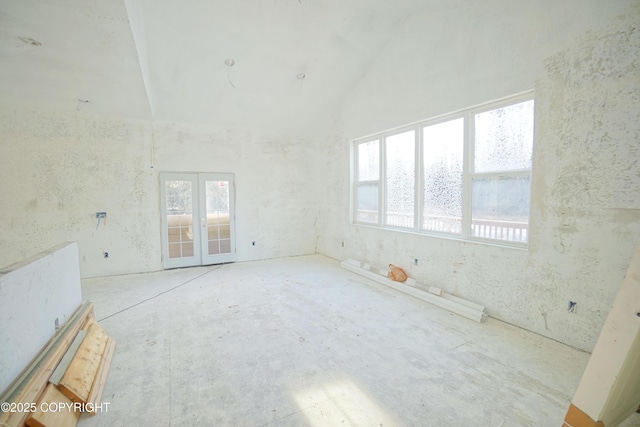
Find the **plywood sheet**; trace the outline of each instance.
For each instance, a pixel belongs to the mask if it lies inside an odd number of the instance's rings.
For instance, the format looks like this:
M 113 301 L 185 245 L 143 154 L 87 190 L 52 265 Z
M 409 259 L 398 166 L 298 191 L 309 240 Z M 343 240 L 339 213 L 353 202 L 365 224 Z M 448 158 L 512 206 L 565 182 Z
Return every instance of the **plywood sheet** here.
M 58 389 L 74 402 L 86 403 L 101 363 L 102 357 L 107 344 L 108 336 L 104 330 L 95 322 L 89 326 L 87 335 L 80 346 L 67 370 L 58 384 Z
M 107 342 L 105 350 L 88 399 L 87 412 L 92 415 L 96 415 L 96 408 L 99 407 L 106 382 L 111 362 L 115 349 L 116 341 L 110 337 Z

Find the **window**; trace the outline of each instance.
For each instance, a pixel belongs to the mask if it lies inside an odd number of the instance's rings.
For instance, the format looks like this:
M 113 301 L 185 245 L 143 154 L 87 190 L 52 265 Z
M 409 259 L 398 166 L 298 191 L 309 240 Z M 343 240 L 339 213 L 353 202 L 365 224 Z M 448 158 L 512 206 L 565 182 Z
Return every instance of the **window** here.
M 528 242 L 529 203 L 533 142 L 534 100 L 530 93 L 444 116 L 354 142 L 354 207 L 353 218 L 355 223 L 435 235 L 474 240 L 499 241 L 514 245 L 522 245 Z
M 356 192 L 355 190 L 356 204 L 356 221 L 360 222 L 377 224 L 379 220 L 379 188 L 380 172 L 379 139 L 358 144 L 357 155 Z
M 423 145 L 422 170 L 423 196 L 422 223 L 421 228 L 428 231 L 443 232 L 461 234 L 462 230 L 463 153 L 464 143 L 464 121 L 462 118 L 422 127 Z
M 414 224 L 415 196 L 415 130 L 405 132 L 387 137 L 385 141 L 386 152 L 385 159 L 385 208 L 385 225 L 413 228 Z
M 483 112 L 474 115 L 474 169 L 472 175 L 471 236 L 526 243 L 528 239 L 528 228 L 530 181 L 532 162 L 533 134 L 533 99 Z

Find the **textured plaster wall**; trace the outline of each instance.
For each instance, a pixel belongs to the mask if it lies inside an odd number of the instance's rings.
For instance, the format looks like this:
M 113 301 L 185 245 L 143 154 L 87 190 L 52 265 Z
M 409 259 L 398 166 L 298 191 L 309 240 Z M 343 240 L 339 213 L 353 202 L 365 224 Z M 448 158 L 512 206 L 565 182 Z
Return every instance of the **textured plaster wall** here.
M 419 16 L 409 20 L 372 66 L 321 140 L 327 154 L 322 175 L 327 180 L 320 212 L 318 252 L 340 259 L 351 257 L 382 266 L 392 262 L 403 267 L 419 281 L 486 305 L 492 316 L 586 350 L 593 347 L 636 245 L 640 242 L 640 166 L 638 162 L 640 139 L 639 9 L 636 2 L 609 2 L 606 9 L 595 2 L 576 4 L 574 19 L 567 20 L 571 10 L 567 1 L 557 15 L 546 6 L 530 3 L 511 12 L 535 17 L 531 24 L 547 30 L 532 38 L 530 32 L 508 38 L 505 34 L 519 20 L 500 22 L 500 17 L 490 29 L 483 19 L 472 19 L 475 11 L 469 11 L 469 25 L 453 34 L 445 31 L 448 19 L 432 23 L 443 28 L 442 41 L 425 38 L 422 28 L 429 27 L 428 16 Z M 532 88 L 536 90 L 536 119 L 530 243 L 527 251 L 349 225 L 349 145 L 351 139 Z M 576 314 L 566 311 L 569 299 L 578 303 Z M 419 266 L 411 265 L 414 258 L 419 258 Z
M 159 220 L 157 204 L 157 185 L 154 172 L 149 168 L 149 146 L 151 129 L 148 123 L 88 115 L 85 110 L 69 113 L 44 112 L 4 106 L 0 109 L 0 181 L 4 184 L 0 195 L 0 266 L 5 266 L 31 256 L 62 242 L 78 241 L 81 273 L 83 277 L 154 270 L 160 268 L 159 239 Z M 107 211 L 107 219 L 98 226 L 95 214 L 99 211 Z M 109 251 L 109 259 L 103 259 L 103 251 Z
M 316 253 L 318 203 L 315 186 L 317 152 L 314 144 L 299 137 L 271 135 L 248 130 L 221 130 L 214 127 L 192 126 L 169 123 L 157 123 L 154 128 L 154 166 L 157 171 L 170 172 L 230 172 L 235 174 L 236 194 L 236 240 L 237 260 L 241 261 Z
M 547 332 L 565 342 L 577 342 L 590 349 L 595 342 L 640 238 L 640 6 L 623 18 L 616 19 L 603 29 L 588 33 L 573 46 L 546 60 L 546 75 L 537 82 L 537 133 L 534 163 L 533 198 L 531 217 L 531 248 L 523 278 L 530 298 L 536 298 L 540 313 L 547 313 Z M 578 302 L 578 313 L 570 316 L 557 309 L 557 301 L 564 302 L 569 299 Z M 528 314 L 527 319 L 535 319 L 535 306 L 521 309 Z
M 233 131 L 163 123 L 154 125 L 144 121 L 132 121 L 90 115 L 84 110 L 67 113 L 44 112 L 4 106 L 0 108 L 0 178 L 4 186 L 0 198 L 3 208 L 0 213 L 0 267 L 22 260 L 61 242 L 78 241 L 82 277 L 87 277 L 157 270 L 162 269 L 160 228 L 159 171 L 193 172 L 234 172 L 236 177 L 237 260 L 245 260 L 314 253 L 316 249 L 318 204 L 315 193 L 315 145 L 294 137 L 276 137 L 244 131 Z M 107 211 L 107 220 L 99 225 L 95 216 L 97 211 Z M 109 259 L 103 259 L 103 251 L 109 251 Z

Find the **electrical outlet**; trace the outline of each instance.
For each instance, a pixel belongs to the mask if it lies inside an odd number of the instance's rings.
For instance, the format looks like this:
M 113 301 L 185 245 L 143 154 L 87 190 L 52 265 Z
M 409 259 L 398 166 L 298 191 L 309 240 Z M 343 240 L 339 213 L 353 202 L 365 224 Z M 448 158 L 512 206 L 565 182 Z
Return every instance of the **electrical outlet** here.
M 109 258 L 109 254 L 106 250 L 103 254 L 103 255 L 105 259 L 108 258 Z
M 254 241 L 252 241 L 252 246 L 255 246 L 256 242 Z
M 96 212 L 96 218 L 102 219 L 106 218 L 106 212 Z

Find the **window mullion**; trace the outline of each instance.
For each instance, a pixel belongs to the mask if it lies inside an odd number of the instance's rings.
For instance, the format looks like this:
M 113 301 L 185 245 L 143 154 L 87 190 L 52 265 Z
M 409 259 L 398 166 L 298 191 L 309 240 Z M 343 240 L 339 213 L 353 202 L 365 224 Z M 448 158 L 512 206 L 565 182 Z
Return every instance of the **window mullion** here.
M 379 213 L 378 224 L 381 227 L 385 225 L 386 207 L 386 140 L 386 136 L 381 136 L 379 146 L 380 152 L 379 159 L 380 157 L 379 180 L 379 192 L 378 196 L 379 198 L 378 209 Z
M 465 123 L 464 128 L 463 168 L 463 184 L 462 207 L 462 238 L 467 238 L 470 236 L 471 226 L 472 178 L 473 170 L 473 158 L 474 154 L 473 145 L 473 136 L 474 127 L 471 113 L 466 112 L 464 116 Z
M 351 148 L 352 170 L 350 174 L 351 188 L 350 205 L 351 217 L 351 221 L 354 223 L 358 222 L 357 213 L 357 195 L 358 187 L 357 183 L 358 165 L 359 160 L 358 153 L 358 143 L 352 143 Z
M 418 126 L 415 131 L 415 182 L 414 189 L 415 193 L 414 220 L 414 230 L 417 231 L 421 229 L 422 225 L 423 194 L 424 196 L 423 187 L 422 158 L 423 158 L 423 136 L 422 127 Z

